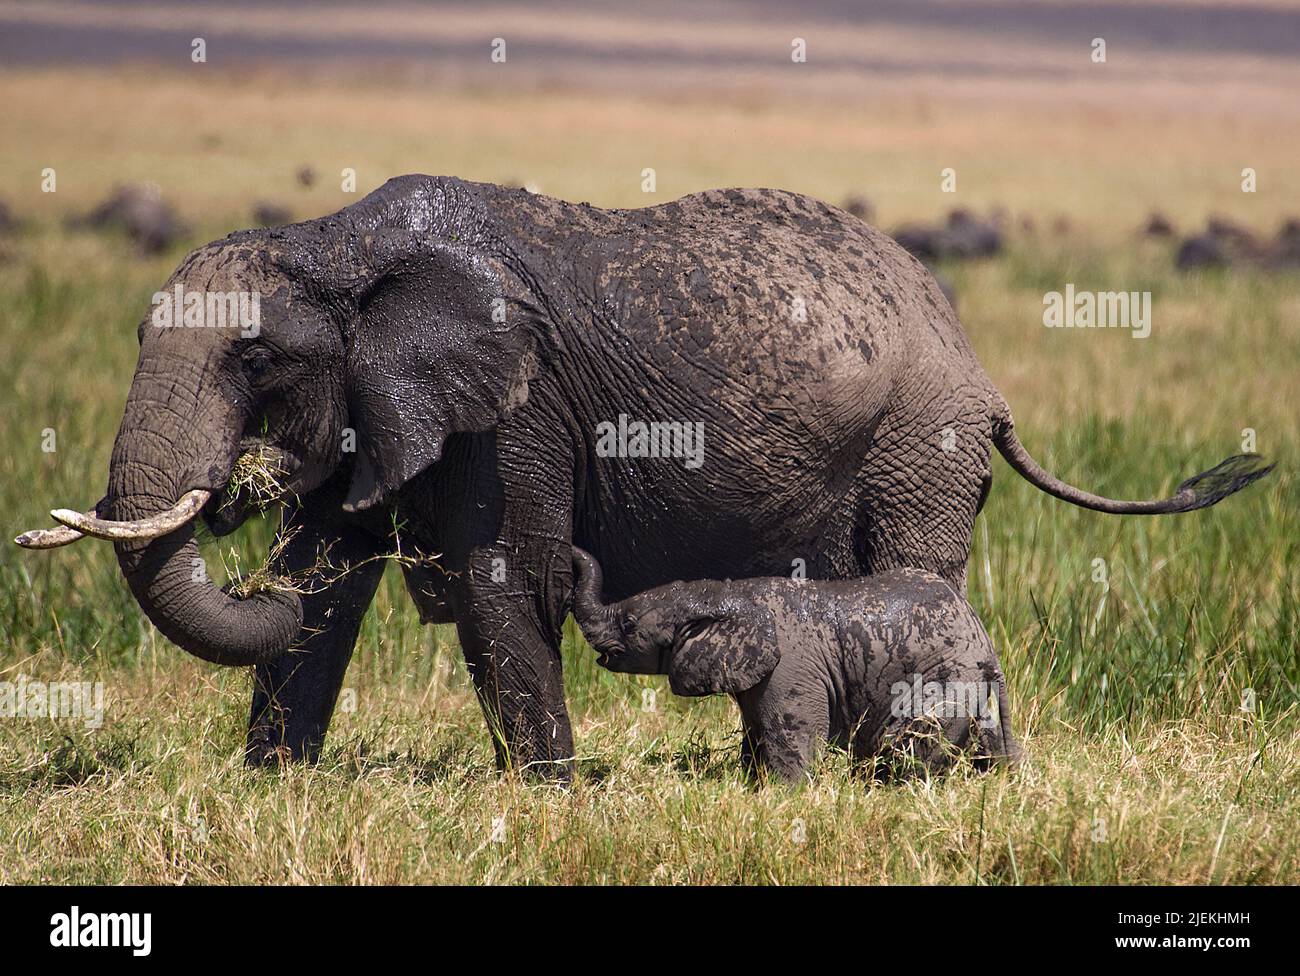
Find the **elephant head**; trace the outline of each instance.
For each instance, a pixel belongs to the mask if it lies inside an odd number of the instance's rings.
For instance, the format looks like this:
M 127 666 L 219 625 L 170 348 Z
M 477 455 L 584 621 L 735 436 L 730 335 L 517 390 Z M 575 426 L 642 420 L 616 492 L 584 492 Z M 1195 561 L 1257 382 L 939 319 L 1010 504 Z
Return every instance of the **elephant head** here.
M 112 539 L 126 580 L 144 612 L 165 636 L 205 661 L 236 666 L 267 662 L 290 648 L 301 626 L 301 603 L 292 591 L 266 591 L 241 600 L 206 580 L 193 531 L 199 513 L 217 535 L 236 529 L 249 512 L 247 493 L 231 483 L 237 460 L 250 453 L 272 459 L 279 498 L 306 494 L 336 476 L 348 479 L 344 509 L 356 512 L 386 503 L 405 483 L 437 461 L 450 432 L 486 430 L 525 399 L 533 355 L 534 307 L 486 239 L 485 223 L 459 181 L 404 176 L 333 216 L 284 228 L 242 232 L 197 249 L 182 262 L 139 329 L 140 356 L 111 459 L 106 497 L 90 512 L 55 511 L 67 528 L 26 533 L 16 541 L 37 549 L 66 544 L 86 534 Z
M 614 672 L 668 675 L 673 693 L 684 696 L 701 696 L 722 693 L 738 695 L 764 680 L 779 663 L 780 653 L 770 610 L 736 594 L 726 582 L 671 583 L 608 605 L 601 602 L 602 573 L 596 559 L 576 546 L 573 550 L 574 573 L 573 614 L 587 639 L 599 654 L 599 664 Z

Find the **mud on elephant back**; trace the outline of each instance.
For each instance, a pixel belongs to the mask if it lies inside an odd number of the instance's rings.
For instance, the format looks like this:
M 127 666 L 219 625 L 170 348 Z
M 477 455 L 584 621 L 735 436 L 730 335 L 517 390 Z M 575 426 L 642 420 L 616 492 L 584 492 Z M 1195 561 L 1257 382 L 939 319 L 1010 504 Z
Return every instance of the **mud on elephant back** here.
M 606 566 L 605 593 L 613 601 L 670 581 L 782 575 L 798 555 L 813 578 L 848 579 L 908 566 L 963 584 L 974 518 L 989 492 L 993 446 L 1031 483 L 1074 504 L 1112 513 L 1175 513 L 1211 505 L 1269 470 L 1254 455 L 1232 458 L 1159 501 L 1112 501 L 1066 485 L 1036 464 L 1017 440 L 1008 407 L 980 366 L 948 303 L 924 267 L 878 230 L 815 199 L 778 190 L 717 189 L 641 210 L 607 210 L 455 178 L 402 176 L 330 217 L 238 233 L 196 249 L 179 265 L 139 327 L 140 356 L 110 462 L 105 496 L 88 512 L 54 511 L 62 526 L 19 536 L 28 548 L 53 548 L 89 535 L 113 540 L 124 578 L 146 615 L 170 641 L 212 663 L 256 668 L 246 755 L 252 764 L 316 758 L 386 554 L 439 554 L 438 564 L 410 568 L 407 583 L 425 621 L 454 622 L 500 763 L 561 780 L 571 776 L 572 737 L 562 692 L 560 642 L 572 584 L 571 546 L 581 545 Z M 285 509 L 269 577 L 294 583 L 253 593 L 226 591 L 192 574 L 196 518 L 223 536 L 268 501 Z M 668 450 L 633 458 L 598 450 L 599 428 L 627 421 L 689 424 L 702 433 L 702 464 Z M 272 458 L 274 477 L 258 491 L 238 473 L 250 458 Z M 175 320 L 160 321 L 161 296 L 174 296 Z M 794 296 L 807 314 L 790 316 Z

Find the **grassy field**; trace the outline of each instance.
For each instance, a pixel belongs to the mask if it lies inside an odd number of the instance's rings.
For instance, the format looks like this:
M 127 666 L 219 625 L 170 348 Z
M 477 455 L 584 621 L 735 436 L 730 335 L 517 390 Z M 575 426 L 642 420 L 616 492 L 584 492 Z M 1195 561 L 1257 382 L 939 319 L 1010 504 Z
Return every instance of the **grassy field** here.
M 256 80 L 123 72 L 96 78 L 35 71 L 0 73 L 7 136 L 0 140 L 0 180 L 23 227 L 0 243 L 0 506 L 8 533 L 48 523 L 48 508 L 89 505 L 102 494 L 109 451 L 134 365 L 136 323 L 186 248 L 144 260 L 119 239 L 64 229 L 62 218 L 95 202 L 116 182 L 155 180 L 195 226 L 189 246 L 247 224 L 252 200 L 284 199 L 304 218 L 352 202 L 331 174 L 355 166 L 362 192 L 403 171 L 447 172 L 474 179 L 533 181 L 552 194 L 608 205 L 643 205 L 711 185 L 779 185 L 838 201 L 852 191 L 872 195 L 885 225 L 963 205 L 1033 215 L 1039 230 L 1014 234 L 1005 257 L 944 269 L 977 352 L 1013 407 L 1026 446 L 1061 477 L 1114 497 L 1154 496 L 1241 448 L 1245 429 L 1279 468 L 1264 482 L 1208 512 L 1149 520 L 1089 514 L 1039 494 L 996 461 L 994 490 L 976 529 L 969 594 L 999 646 L 1028 763 L 1016 771 L 870 789 L 848 776 L 843 755 L 829 755 L 805 788 L 748 787 L 737 774 L 738 718 L 729 701 L 673 699 L 663 679 L 607 675 L 571 629 L 564 659 L 581 769 L 573 790 L 560 791 L 498 776 L 451 628 L 420 628 L 396 573 L 390 573 L 366 622 L 322 765 L 275 775 L 242 769 L 249 676 L 200 666 L 157 635 L 136 609 L 103 542 L 38 555 L 0 547 L 0 681 L 103 681 L 106 713 L 100 729 L 74 720 L 0 719 L 0 833 L 3 882 L 1294 883 L 1300 880 L 1300 654 L 1300 532 L 1296 475 L 1299 280 L 1293 272 L 1174 273 L 1169 243 L 1140 242 L 1132 231 L 1153 205 L 1186 224 L 1219 210 L 1270 232 L 1300 201 L 1283 172 L 1300 147 L 1294 126 L 1278 130 L 1266 115 L 1226 120 L 1186 108 L 1082 110 L 1063 123 L 1059 107 L 893 99 L 861 106 L 846 124 L 842 107 L 466 90 L 438 99 L 411 88 L 324 82 L 270 99 Z M 1071 281 L 1079 288 L 1152 291 L 1152 335 L 1042 328 L 1042 295 Z M 258 564 L 269 530 L 258 523 L 207 549 Z M 1242 164 L 1273 173 L 1267 194 L 1238 192 Z M 291 175 L 304 162 L 327 175 L 313 191 L 296 188 Z M 957 198 L 938 193 L 939 167 L 959 169 Z M 639 193 L 641 167 L 657 167 L 659 194 Z M 44 165 L 59 170 L 57 194 L 36 192 Z M 1072 221 L 1068 235 L 1045 230 L 1059 214 Z M 57 452 L 41 451 L 44 429 L 57 431 Z M 56 81 L 65 93 L 53 107 L 42 97 Z

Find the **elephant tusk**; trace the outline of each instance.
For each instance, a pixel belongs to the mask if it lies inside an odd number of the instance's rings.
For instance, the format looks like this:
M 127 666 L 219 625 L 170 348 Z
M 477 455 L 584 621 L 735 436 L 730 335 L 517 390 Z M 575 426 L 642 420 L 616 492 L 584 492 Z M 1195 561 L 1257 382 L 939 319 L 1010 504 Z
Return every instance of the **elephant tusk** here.
M 84 538 L 85 534 L 80 531 L 64 526 L 52 529 L 42 529 L 30 530 L 17 536 L 14 540 L 19 546 L 34 550 L 49 549 L 67 545 Z M 82 517 L 95 518 L 96 513 L 93 509 Z
M 209 500 L 212 492 L 202 489 L 196 489 L 185 493 L 171 509 L 153 516 L 133 521 L 115 521 L 100 519 L 94 513 L 84 514 L 65 509 L 51 510 L 51 517 L 67 526 L 84 534 L 106 539 L 121 541 L 149 540 L 171 533 L 192 520 Z
M 45 529 L 29 530 L 14 538 L 15 543 L 26 548 L 37 550 L 50 549 L 68 545 L 85 537 L 85 533 L 73 528 L 61 526 L 53 529 Z M 83 517 L 96 518 L 99 510 L 105 506 L 106 499 L 100 499 Z

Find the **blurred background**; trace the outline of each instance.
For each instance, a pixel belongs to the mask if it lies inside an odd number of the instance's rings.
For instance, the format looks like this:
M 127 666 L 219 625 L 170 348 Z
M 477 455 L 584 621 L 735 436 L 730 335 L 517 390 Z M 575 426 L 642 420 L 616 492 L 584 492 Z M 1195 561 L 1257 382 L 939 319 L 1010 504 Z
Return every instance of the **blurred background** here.
M 420 171 L 531 184 L 548 193 L 610 205 L 643 205 L 640 171 L 657 169 L 657 200 L 728 183 L 784 186 L 840 202 L 849 193 L 866 193 L 883 223 L 940 212 L 950 205 L 1005 206 L 1045 220 L 1064 213 L 1087 225 L 1130 227 L 1155 207 L 1190 222 L 1214 208 L 1267 224 L 1298 189 L 1294 166 L 1300 81 L 1300 10 L 1242 0 L 886 0 L 872 4 L 830 0 L 790 5 L 773 1 L 511 4 L 50 2 L 0 4 L 0 60 L 6 71 L 0 172 L 14 208 L 34 214 L 96 200 L 114 182 L 148 180 L 189 211 L 206 215 L 242 205 L 248 192 L 280 198 L 300 216 L 341 204 L 339 170 L 352 167 L 362 194 L 396 173 Z M 32 173 L 47 165 L 62 169 L 58 196 L 44 201 Z M 1241 195 L 1238 172 L 1248 165 L 1263 173 L 1258 196 Z M 956 196 L 939 195 L 939 171 L 948 166 L 959 173 Z M 293 182 L 300 166 L 315 168 L 321 179 L 310 193 Z M 1094 62 L 1093 38 L 1105 40 L 1105 63 Z M 194 38 L 203 39 L 205 63 L 194 63 Z M 801 38 L 806 61 L 791 60 Z

